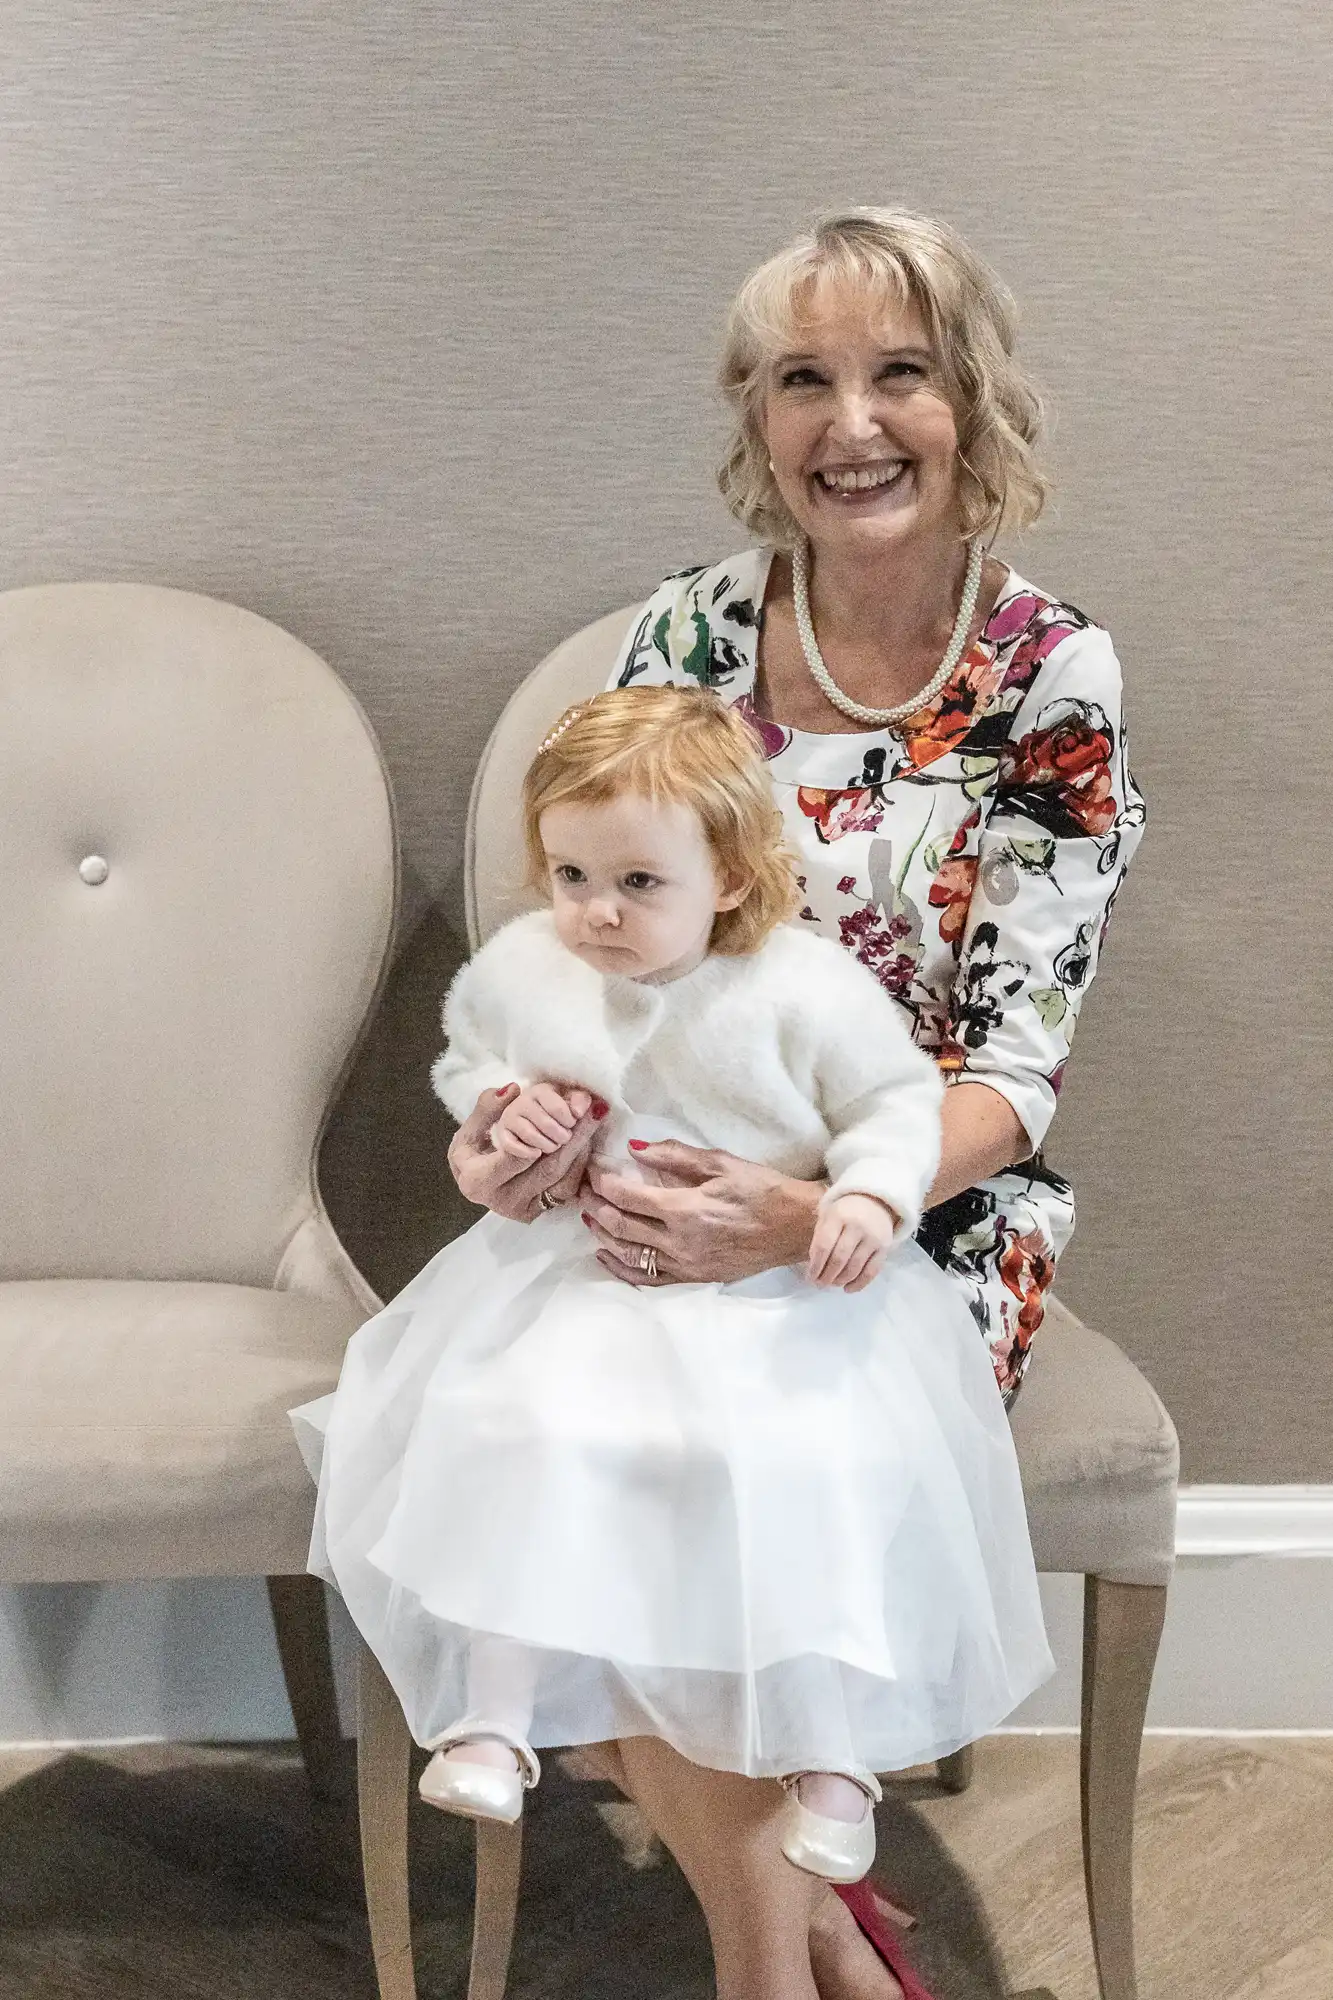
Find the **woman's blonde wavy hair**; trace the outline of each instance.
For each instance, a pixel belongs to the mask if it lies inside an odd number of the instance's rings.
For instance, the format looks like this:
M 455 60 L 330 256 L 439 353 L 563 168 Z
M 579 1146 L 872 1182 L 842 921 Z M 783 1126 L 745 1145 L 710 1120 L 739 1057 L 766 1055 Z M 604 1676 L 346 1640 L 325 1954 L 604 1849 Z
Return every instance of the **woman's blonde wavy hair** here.
M 700 818 L 721 878 L 731 887 L 743 886 L 742 901 L 716 915 L 709 949 L 728 956 L 754 953 L 777 926 L 793 914 L 798 900 L 794 866 L 758 739 L 744 719 L 709 690 L 657 685 L 608 690 L 567 710 L 538 751 L 523 780 L 523 819 L 530 885 L 549 892 L 548 865 L 540 834 L 541 813 L 560 802 L 607 803 L 627 793 L 692 808 Z
M 940 386 L 951 404 L 958 432 L 964 535 L 991 542 L 1002 527 L 1025 528 L 1040 514 L 1049 487 L 1033 449 L 1041 428 L 1042 403 L 1036 390 L 1014 357 L 1016 311 L 1010 293 L 951 226 L 906 212 L 866 207 L 831 215 L 753 272 L 738 292 L 729 314 L 719 374 L 722 389 L 736 416 L 736 427 L 717 481 L 731 512 L 759 538 L 791 547 L 800 535 L 772 476 L 761 426 L 772 361 L 792 344 L 793 332 L 815 287 L 826 282 L 852 286 L 874 299 L 915 305 L 930 334 Z

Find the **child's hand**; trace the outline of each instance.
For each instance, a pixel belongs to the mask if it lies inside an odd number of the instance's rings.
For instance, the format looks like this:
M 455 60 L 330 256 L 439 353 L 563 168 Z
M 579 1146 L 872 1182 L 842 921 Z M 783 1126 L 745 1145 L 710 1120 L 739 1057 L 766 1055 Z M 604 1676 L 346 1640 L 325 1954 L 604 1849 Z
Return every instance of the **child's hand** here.
M 852 1193 L 837 1199 L 822 1209 L 811 1242 L 807 1274 L 815 1284 L 856 1292 L 865 1288 L 881 1272 L 898 1218 L 886 1204 L 871 1196 Z
M 528 1165 L 566 1145 L 576 1125 L 592 1103 L 592 1094 L 581 1087 L 562 1087 L 546 1081 L 527 1086 L 507 1105 L 490 1131 L 493 1149 Z

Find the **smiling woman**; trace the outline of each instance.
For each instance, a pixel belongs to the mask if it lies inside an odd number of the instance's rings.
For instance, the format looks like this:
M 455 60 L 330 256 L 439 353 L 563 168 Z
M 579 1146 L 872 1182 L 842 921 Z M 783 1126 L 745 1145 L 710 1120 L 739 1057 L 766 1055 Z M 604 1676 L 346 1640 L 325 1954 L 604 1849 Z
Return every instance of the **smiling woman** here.
M 988 1356 L 1005 1403 L 1019 1393 L 1058 1258 L 1074 1227 L 1072 1190 L 1041 1158 L 1076 1023 L 1145 814 L 1126 761 L 1118 663 L 1108 635 L 1079 610 L 1030 584 L 990 552 L 997 533 L 1035 520 L 1047 487 L 1035 457 L 1041 404 L 1016 359 L 1014 308 L 1005 289 L 947 226 L 894 211 L 862 210 L 832 218 L 756 270 L 733 304 L 720 377 L 737 422 L 719 482 L 733 511 L 761 546 L 666 578 L 629 632 L 611 679 L 620 688 L 670 684 L 711 688 L 758 734 L 798 872 L 797 929 L 824 934 L 871 972 L 945 1079 L 942 1154 L 916 1242 L 943 1274 Z M 625 1736 L 607 1762 L 675 1854 L 706 1912 L 723 2000 L 893 2000 L 917 1989 L 900 1967 L 892 1927 L 809 1888 L 783 1859 L 779 1800 L 756 1780 L 701 1768 L 661 1741 Z M 633 1287 L 718 1286 L 806 1259 L 824 1189 L 746 1154 L 670 1141 L 638 1149 L 647 1184 L 593 1161 L 581 1197 L 606 1270 Z M 488 1138 L 502 1108 L 496 1098 L 462 1123 L 450 1159 L 469 1197 L 525 1219 L 539 1199 L 533 1177 L 506 1182 Z M 719 1074 L 734 1058 L 740 1034 L 710 1050 Z M 601 893 L 603 922 L 628 880 Z M 847 1047 L 864 1038 L 844 1021 Z
M 1017 1393 L 1073 1212 L 1071 1189 L 1041 1158 L 1077 1019 L 1144 816 L 1125 758 L 1119 668 L 1108 635 L 1075 608 L 1033 587 L 989 551 L 1000 528 L 1027 526 L 1040 511 L 1047 484 L 1034 455 L 1042 407 L 1015 354 L 1015 312 L 1006 289 L 947 225 L 895 211 L 863 210 L 832 218 L 755 270 L 732 305 L 719 376 L 737 423 L 718 481 L 733 510 L 767 545 L 665 581 L 629 637 L 613 677 L 621 684 L 682 681 L 713 686 L 759 730 L 801 873 L 803 923 L 827 931 L 876 975 L 948 1078 L 944 1154 L 920 1240 L 964 1292 L 1007 1399 Z
M 1014 356 L 1016 314 L 1008 292 L 948 225 L 903 213 L 864 210 L 831 219 L 757 269 L 739 291 L 729 317 L 719 378 L 739 422 L 718 482 L 734 514 L 765 540 L 789 549 L 811 526 L 804 487 L 865 491 L 881 481 L 899 486 L 898 500 L 923 498 L 927 512 L 955 514 L 966 536 L 992 540 L 1002 524 L 1025 527 L 1039 515 L 1048 485 L 1032 449 L 1041 423 L 1041 400 Z M 852 438 L 826 436 L 829 412 L 850 390 L 887 422 L 882 434 L 867 420 Z

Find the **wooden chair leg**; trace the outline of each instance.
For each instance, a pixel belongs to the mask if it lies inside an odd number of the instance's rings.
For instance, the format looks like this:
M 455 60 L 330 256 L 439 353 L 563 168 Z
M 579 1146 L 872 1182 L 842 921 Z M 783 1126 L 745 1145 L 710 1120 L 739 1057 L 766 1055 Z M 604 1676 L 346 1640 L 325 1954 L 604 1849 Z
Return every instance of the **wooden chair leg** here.
M 327 1609 L 323 1583 L 311 1575 L 269 1576 L 267 1587 L 282 1668 L 296 1730 L 311 1787 L 317 1795 L 328 1796 L 338 1793 L 342 1771 L 342 1740 L 331 1658 Z
M 1135 1792 L 1145 1712 L 1165 1614 L 1167 1587 L 1116 1583 L 1091 1575 L 1085 1578 L 1082 1702 L 1081 1799 L 1085 1879 L 1094 1953 L 1102 2000 L 1136 2000 L 1132 1892 L 1132 1858 Z
M 522 1849 L 522 1820 L 512 1826 L 478 1821 L 476 1828 L 476 1881 L 473 1940 L 467 2000 L 504 2000 L 516 1916 Z
M 411 1737 L 395 1694 L 372 1652 L 363 1644 L 359 1648 L 357 1765 L 362 1861 L 371 1945 L 380 2000 L 417 2000 L 411 1936 L 408 1867 L 408 1817 Z
M 938 1760 L 936 1768 L 938 1781 L 943 1790 L 952 1794 L 960 1794 L 966 1791 L 972 1783 L 974 1772 L 973 1746 L 967 1745 L 955 1753 Z

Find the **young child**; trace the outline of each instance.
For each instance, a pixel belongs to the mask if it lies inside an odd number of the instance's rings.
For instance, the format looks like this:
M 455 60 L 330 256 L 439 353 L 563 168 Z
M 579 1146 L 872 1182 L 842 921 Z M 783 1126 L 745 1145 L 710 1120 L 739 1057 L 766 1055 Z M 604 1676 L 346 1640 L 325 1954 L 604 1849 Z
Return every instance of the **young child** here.
M 602 1265 L 578 1204 L 545 1210 L 529 1225 L 490 1214 L 441 1254 L 351 1342 L 336 1396 L 297 1414 L 325 1434 L 311 1569 L 335 1584 L 397 1691 L 416 1739 L 434 1751 L 421 1794 L 446 1809 L 512 1821 L 540 1772 L 534 1749 L 654 1733 L 700 1764 L 785 1781 L 783 1850 L 795 1864 L 836 1881 L 858 1880 L 873 1859 L 875 1773 L 943 1756 L 995 1726 L 1050 1670 L 1013 1446 L 988 1356 L 957 1289 L 911 1240 L 939 1158 L 941 1081 L 872 974 L 829 941 L 789 924 L 796 890 L 762 756 L 745 722 L 709 692 L 644 686 L 604 693 L 569 710 L 539 749 L 523 788 L 528 854 L 551 907 L 507 924 L 458 975 L 444 1007 L 448 1046 L 432 1071 L 437 1093 L 461 1121 L 485 1088 L 511 1087 L 490 1143 L 520 1164 L 563 1150 L 592 1099 L 607 1106 L 596 1149 L 632 1178 L 635 1150 L 662 1136 L 719 1148 L 801 1179 L 827 1178 L 806 1264 L 731 1283 L 628 1284 Z M 643 1243 L 639 1267 L 655 1277 L 656 1247 Z

